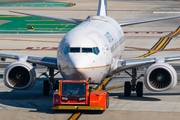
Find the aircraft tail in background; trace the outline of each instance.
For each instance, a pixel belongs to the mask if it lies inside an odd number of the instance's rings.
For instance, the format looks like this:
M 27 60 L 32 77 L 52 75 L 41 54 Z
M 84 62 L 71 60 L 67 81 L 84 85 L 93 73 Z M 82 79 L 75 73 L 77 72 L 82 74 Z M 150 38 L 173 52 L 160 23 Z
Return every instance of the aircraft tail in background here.
M 107 16 L 107 0 L 99 0 L 99 2 L 97 14 L 99 16 Z

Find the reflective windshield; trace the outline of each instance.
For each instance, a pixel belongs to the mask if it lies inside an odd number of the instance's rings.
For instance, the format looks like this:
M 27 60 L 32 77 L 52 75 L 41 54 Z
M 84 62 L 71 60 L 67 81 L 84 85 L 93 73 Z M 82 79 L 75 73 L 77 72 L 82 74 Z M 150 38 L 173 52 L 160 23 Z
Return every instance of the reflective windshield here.
M 67 46 L 64 50 L 64 53 L 67 54 L 68 53 L 70 48 L 68 47 Z
M 64 52 L 66 54 L 70 52 L 71 53 L 93 53 L 97 55 L 100 53 L 98 52 L 100 52 L 98 47 L 88 48 L 86 48 L 82 47 L 84 48 L 76 47 L 65 47 Z
M 98 47 L 94 47 L 93 49 L 93 53 L 97 55 L 98 55 L 100 51 L 99 51 Z
M 62 83 L 62 95 L 85 95 L 86 94 L 85 90 L 86 92 L 86 83 Z
M 82 52 L 91 52 L 92 54 L 92 51 L 93 53 L 92 48 L 82 48 Z
M 74 48 L 71 47 L 69 52 L 80 52 L 80 48 L 72 47 Z

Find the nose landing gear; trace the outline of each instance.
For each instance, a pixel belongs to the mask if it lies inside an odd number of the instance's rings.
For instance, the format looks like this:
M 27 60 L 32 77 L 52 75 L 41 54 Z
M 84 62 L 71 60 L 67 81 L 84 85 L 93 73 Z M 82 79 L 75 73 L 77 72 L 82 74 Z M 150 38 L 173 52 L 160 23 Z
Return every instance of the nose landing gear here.
M 132 78 L 131 82 L 127 81 L 125 82 L 124 87 L 124 96 L 129 97 L 131 95 L 131 91 L 136 91 L 137 98 L 138 97 L 142 97 L 143 95 L 143 82 L 138 81 L 136 85 L 136 81 L 142 77 L 143 76 L 145 75 L 141 74 L 141 75 L 137 77 L 137 69 L 135 68 L 132 69 L 132 74 L 128 73 L 130 72 L 125 71 L 128 75 L 132 77 Z
M 58 82 L 55 81 L 54 76 L 55 76 L 60 72 L 58 71 L 55 75 L 54 73 L 54 69 L 53 68 L 49 68 L 49 77 L 46 73 L 46 72 L 41 74 L 41 75 L 39 76 L 44 75 L 50 80 L 44 80 L 43 87 L 43 95 L 47 96 L 48 95 L 49 95 L 50 90 L 54 90 L 58 88 L 58 84 L 57 86 Z

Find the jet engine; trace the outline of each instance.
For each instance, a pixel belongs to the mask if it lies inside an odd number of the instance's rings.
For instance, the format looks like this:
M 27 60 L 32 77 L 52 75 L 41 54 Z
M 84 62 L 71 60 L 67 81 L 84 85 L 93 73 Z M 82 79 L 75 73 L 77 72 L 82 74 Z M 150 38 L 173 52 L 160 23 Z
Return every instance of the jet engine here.
M 147 69 L 147 70 L 145 74 L 145 86 L 146 86 L 148 90 L 153 91 L 154 91 L 158 92 L 167 90 L 174 87 L 177 83 L 177 74 L 174 68 L 170 65 L 166 63 L 156 63 L 152 65 Z
M 29 89 L 33 87 L 35 83 L 36 78 L 36 74 L 34 68 L 33 70 L 33 66 L 26 62 L 18 61 L 14 61 L 16 62 L 13 62 L 7 66 L 4 72 L 3 78 L 4 80 L 4 84 L 8 87 L 14 89 L 22 90 L 25 89 Z

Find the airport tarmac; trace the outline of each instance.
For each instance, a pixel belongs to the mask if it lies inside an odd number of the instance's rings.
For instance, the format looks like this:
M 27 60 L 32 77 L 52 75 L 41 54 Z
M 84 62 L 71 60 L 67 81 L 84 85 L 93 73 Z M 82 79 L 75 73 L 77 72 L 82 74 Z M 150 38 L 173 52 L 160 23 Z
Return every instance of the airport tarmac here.
M 123 87 L 117 89 L 109 90 L 108 91 L 110 95 L 110 105 L 108 109 L 102 113 L 97 111 L 91 112 L 82 112 L 82 113 L 79 119 L 82 120 L 87 119 L 93 119 L 97 120 L 100 119 L 104 119 L 108 120 L 111 119 L 115 120 L 117 119 L 121 120 L 128 119 L 138 119 L 142 120 L 144 119 L 151 120 L 152 118 L 157 119 L 164 119 L 166 120 L 171 119 L 178 120 L 180 116 L 180 82 L 176 87 L 168 91 L 162 92 L 152 92 L 148 90 L 144 87 L 144 95 L 141 99 L 136 97 L 136 93 L 132 93 L 130 97 L 124 97 L 123 91 L 125 91 Z M 0 115 L 3 120 L 16 119 L 21 120 L 25 119 L 29 120 L 34 119 L 69 119 L 72 115 L 74 111 L 57 111 L 51 110 L 52 104 L 52 97 L 53 91 L 51 91 L 49 96 L 42 96 L 42 90 L 43 80 L 47 78 L 44 77 L 38 78 L 35 85 L 32 89 L 28 90 L 18 91 L 20 90 L 13 90 L 4 86 L 2 78 L 4 69 L 4 65 L 1 64 L 0 75 Z M 122 74 L 114 79 L 108 84 L 107 88 L 117 86 L 123 86 L 124 82 L 132 79 L 123 71 Z M 43 72 L 47 69 L 43 67 L 38 67 L 36 70 L 37 74 L 37 78 Z M 174 65 L 178 73 L 180 72 L 180 66 Z M 138 74 L 144 73 L 144 69 L 139 69 Z M 59 74 L 55 79 L 63 79 Z M 179 73 L 177 78 L 180 78 L 180 74 Z M 143 78 L 139 80 L 143 81 Z
M 129 120 L 133 119 L 143 120 L 145 119 L 150 120 L 155 119 L 164 120 L 175 119 L 179 120 L 180 116 L 180 84 L 178 81 L 178 85 L 174 88 L 168 91 L 158 93 L 149 91 L 144 87 L 144 96 L 141 98 L 137 98 L 134 92 L 131 97 L 123 97 L 123 88 L 124 87 L 108 91 L 110 94 L 110 107 L 103 113 L 93 113 L 83 112 L 80 117 L 79 120 L 90 119 L 110 119 Z M 72 116 L 72 112 L 56 111 L 51 110 L 52 104 L 52 90 L 49 96 L 42 96 L 42 90 L 43 78 L 38 78 L 34 87 L 29 90 L 20 91 L 7 88 L 3 83 L 3 78 L 4 64 L 3 61 L 0 65 L 0 115 L 3 120 L 15 119 L 21 120 L 28 119 L 26 120 L 37 119 L 68 119 Z M 176 31 L 180 25 L 180 18 L 170 20 L 167 20 L 123 27 L 123 30 L 128 33 L 125 34 L 126 40 L 125 51 L 122 58 L 138 57 L 148 53 L 159 40 L 162 36 L 167 44 L 159 46 L 165 47 L 160 51 L 157 49 L 155 53 L 150 55 L 149 57 L 167 55 L 176 55 L 180 53 L 179 49 L 180 41 L 180 36 L 172 36 L 172 40 L 168 41 L 164 37 L 173 31 L 179 33 L 179 31 Z M 114 18 L 118 21 L 132 20 L 175 15 L 180 14 L 180 2 L 176 1 L 126 1 L 108 0 L 108 15 Z M 56 49 L 26 49 L 29 47 L 40 48 L 47 47 L 51 48 L 54 47 L 58 47 L 58 45 L 65 33 L 61 34 L 0 34 L 0 51 L 7 52 L 18 53 L 52 57 L 56 57 Z M 84 19 L 89 15 L 95 15 L 96 13 L 98 3 L 97 0 L 69 0 L 69 2 L 76 3 L 76 5 L 72 7 L 60 8 L 56 7 L 36 8 L 31 9 L 30 7 L 0 7 L 0 13 L 3 15 L 18 15 L 18 14 L 7 12 L 10 10 L 14 10 L 33 13 L 48 15 L 59 17 L 70 18 Z M 123 86 L 125 80 L 131 80 L 131 78 L 122 71 L 121 75 L 111 81 L 107 87 L 112 87 L 116 85 Z M 174 65 L 178 74 L 178 80 L 180 80 L 180 66 L 177 61 Z M 37 77 L 47 69 L 43 67 L 39 67 L 36 69 L 37 73 Z M 138 74 L 144 73 L 144 69 L 139 69 Z M 59 74 L 55 79 L 63 79 Z M 8 60 L 5 62 L 10 62 L 13 60 Z M 142 82 L 143 78 L 141 78 Z

